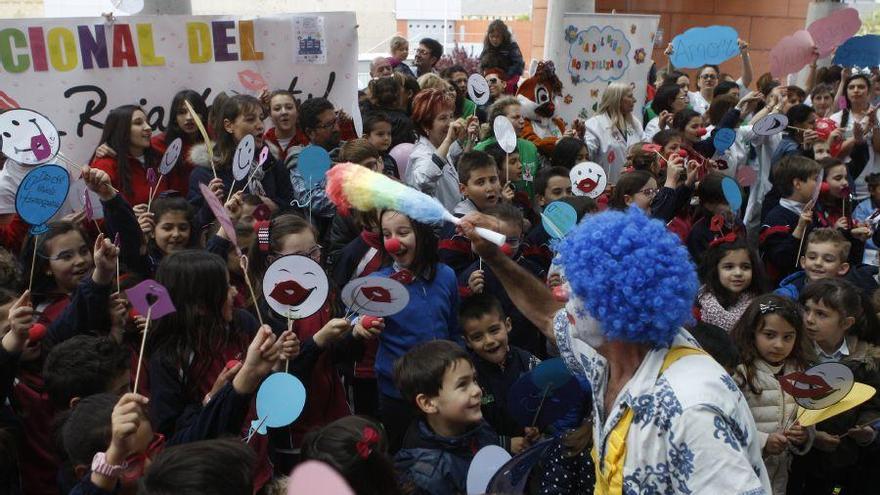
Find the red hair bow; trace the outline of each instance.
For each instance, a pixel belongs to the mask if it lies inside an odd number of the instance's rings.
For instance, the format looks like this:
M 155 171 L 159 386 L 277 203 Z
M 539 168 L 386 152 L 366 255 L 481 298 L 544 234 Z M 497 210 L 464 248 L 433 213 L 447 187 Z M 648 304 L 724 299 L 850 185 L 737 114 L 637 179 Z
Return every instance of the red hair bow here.
M 372 445 L 378 444 L 380 437 L 378 432 L 373 428 L 369 426 L 365 426 L 362 432 L 362 438 L 356 444 L 356 449 L 359 456 L 363 459 L 368 459 L 372 451 Z
M 709 247 L 715 247 L 723 244 L 735 242 L 738 238 L 735 232 L 730 232 L 723 236 L 716 238 L 710 242 Z

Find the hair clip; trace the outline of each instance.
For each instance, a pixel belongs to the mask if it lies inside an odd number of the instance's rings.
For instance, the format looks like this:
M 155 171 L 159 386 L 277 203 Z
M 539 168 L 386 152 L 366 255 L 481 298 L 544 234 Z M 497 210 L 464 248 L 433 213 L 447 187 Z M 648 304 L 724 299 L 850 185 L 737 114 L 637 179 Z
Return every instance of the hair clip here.
M 730 232 L 722 236 L 716 238 L 710 242 L 709 247 L 716 247 L 724 244 L 731 243 L 735 242 L 738 238 L 735 232 Z
M 759 303 L 759 310 L 762 315 L 765 315 L 769 313 L 773 313 L 782 309 L 782 307 L 771 300 L 770 302 L 764 303 Z
M 356 450 L 359 456 L 363 459 L 368 459 L 372 451 L 372 446 L 379 443 L 380 437 L 376 429 L 369 426 L 365 426 L 362 431 L 362 437 L 356 444 Z
M 259 220 L 254 222 L 254 229 L 256 232 L 258 244 L 260 251 L 265 253 L 269 251 L 269 232 L 270 222 L 267 220 Z

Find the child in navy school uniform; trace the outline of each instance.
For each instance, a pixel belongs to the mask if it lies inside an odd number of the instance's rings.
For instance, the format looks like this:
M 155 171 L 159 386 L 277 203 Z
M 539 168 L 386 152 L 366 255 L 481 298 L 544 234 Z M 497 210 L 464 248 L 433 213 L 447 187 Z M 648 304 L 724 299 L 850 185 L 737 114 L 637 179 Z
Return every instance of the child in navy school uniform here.
M 504 311 L 513 321 L 513 332 L 510 339 L 512 343 L 540 357 L 546 355 L 545 339 L 539 331 L 516 307 L 510 299 L 497 277 L 488 266 L 484 266 L 477 259 L 458 275 L 460 294 L 464 297 L 484 293 L 492 295 L 499 300 Z M 484 211 L 499 220 L 498 231 L 508 236 L 503 250 L 519 264 L 540 280 L 546 279 L 546 272 L 539 266 L 523 257 L 520 250 L 523 231 L 523 214 L 514 206 L 508 203 L 504 203 Z
M 527 448 L 537 438 L 538 432 L 535 428 L 523 428 L 507 413 L 508 393 L 513 384 L 523 375 L 538 365 L 540 361 L 530 352 L 509 344 L 508 337 L 512 327 L 510 318 L 506 317 L 499 301 L 491 295 L 479 294 L 463 300 L 459 313 L 459 318 L 467 347 L 471 350 L 473 363 L 477 373 L 478 381 L 483 391 L 482 410 L 484 418 L 498 434 L 502 446 L 515 455 Z
M 789 156 L 780 161 L 774 171 L 774 185 L 779 188 L 782 198 L 779 203 L 769 211 L 761 228 L 759 243 L 761 253 L 767 267 L 768 274 L 774 282 L 795 271 L 801 241 L 813 222 L 812 205 L 809 205 L 817 186 L 817 179 L 821 166 L 813 160 L 800 156 Z

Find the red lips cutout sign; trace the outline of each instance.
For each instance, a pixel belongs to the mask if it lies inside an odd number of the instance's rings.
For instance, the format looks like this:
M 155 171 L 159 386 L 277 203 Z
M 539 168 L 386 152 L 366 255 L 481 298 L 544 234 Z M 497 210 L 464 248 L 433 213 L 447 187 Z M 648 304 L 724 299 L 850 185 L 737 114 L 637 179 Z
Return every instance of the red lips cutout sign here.
M 341 296 L 344 303 L 353 314 L 365 314 L 382 317 L 391 316 L 403 310 L 409 304 L 409 293 L 406 287 L 398 281 L 391 278 L 376 276 L 368 276 L 352 280 L 342 290 Z

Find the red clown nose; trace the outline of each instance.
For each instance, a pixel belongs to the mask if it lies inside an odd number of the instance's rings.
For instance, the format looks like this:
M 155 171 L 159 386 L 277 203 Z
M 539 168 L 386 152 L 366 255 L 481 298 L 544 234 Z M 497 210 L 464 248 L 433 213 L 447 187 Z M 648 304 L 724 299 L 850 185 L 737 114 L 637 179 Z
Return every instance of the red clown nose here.
M 232 360 L 227 361 L 227 362 L 224 368 L 228 370 L 233 368 L 241 362 L 238 360 L 232 359 Z
M 32 342 L 38 342 L 43 339 L 47 331 L 47 327 L 41 323 L 33 324 L 29 330 L 29 334 L 28 339 Z
M 362 328 L 368 329 L 377 326 L 382 320 L 382 318 L 374 316 L 369 315 L 362 317 L 361 322 Z
M 500 249 L 506 256 L 511 257 L 513 254 L 513 248 L 508 243 L 504 243 L 501 247 Z
M 400 252 L 401 248 L 401 244 L 398 238 L 389 238 L 384 241 L 384 246 L 387 252 L 392 254 L 396 254 Z
M 701 137 L 707 134 L 707 129 L 703 127 L 700 127 L 696 132 L 697 136 Z

